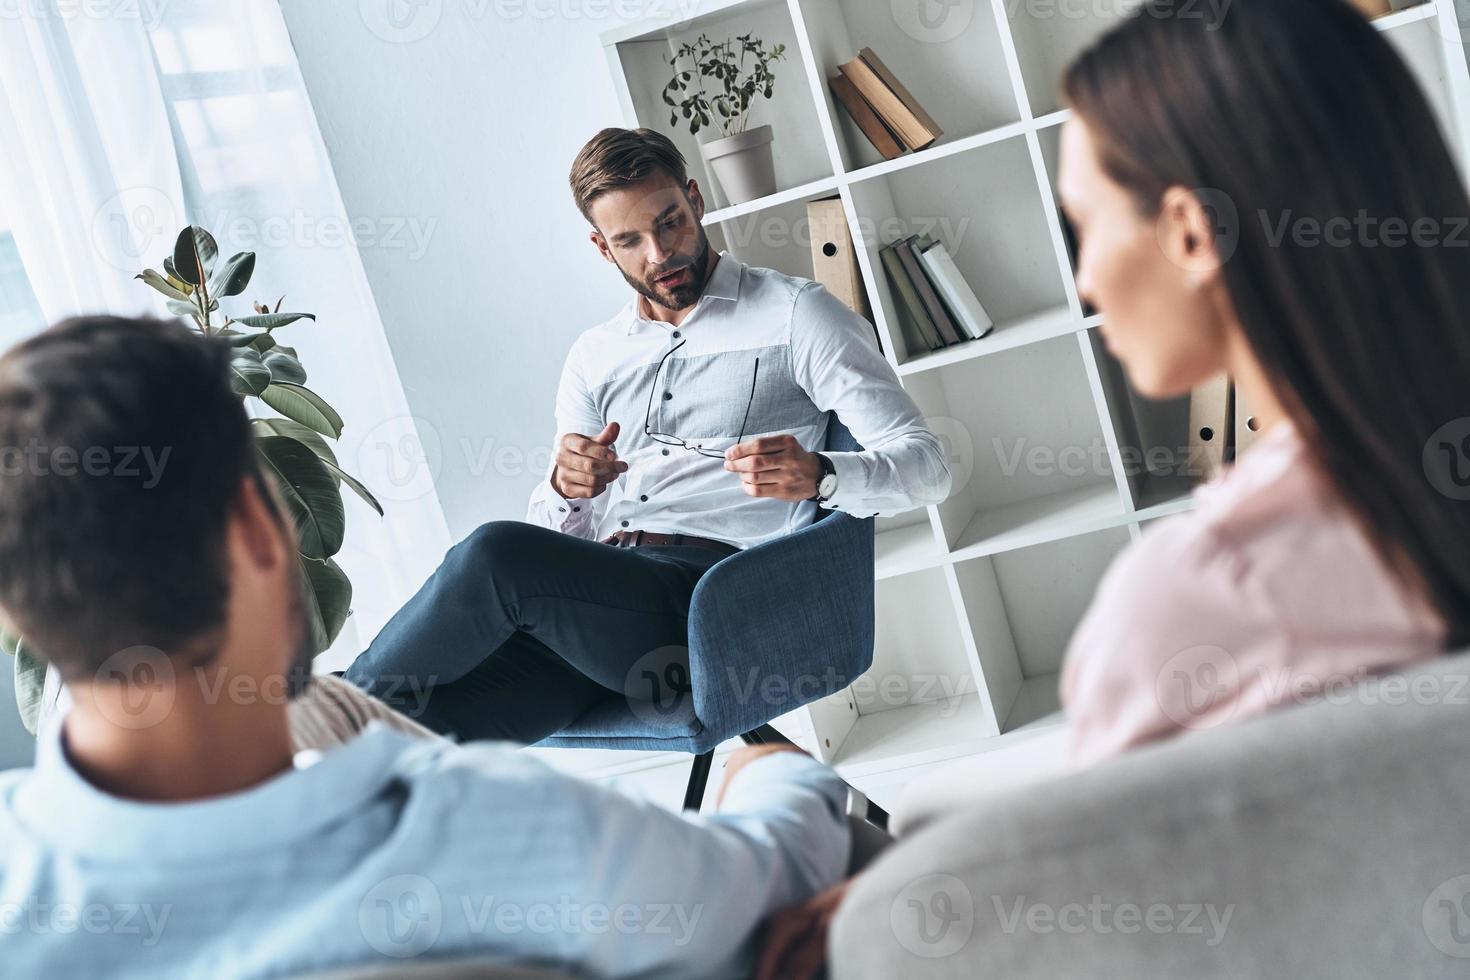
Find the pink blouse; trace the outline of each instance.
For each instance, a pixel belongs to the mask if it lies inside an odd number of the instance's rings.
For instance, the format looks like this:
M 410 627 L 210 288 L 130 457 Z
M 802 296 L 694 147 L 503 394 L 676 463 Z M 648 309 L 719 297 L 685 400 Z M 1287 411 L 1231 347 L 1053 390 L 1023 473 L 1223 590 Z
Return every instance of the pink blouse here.
M 1069 646 L 1060 689 L 1070 725 L 1070 762 L 1080 766 L 1109 757 L 1133 746 L 1187 730 L 1213 727 L 1278 706 L 1331 696 L 1365 675 L 1435 657 L 1443 651 L 1444 625 L 1439 615 L 1399 586 L 1309 458 L 1296 429 L 1283 421 L 1267 433 L 1220 480 L 1196 489 L 1194 511 L 1157 522 L 1112 564 Z

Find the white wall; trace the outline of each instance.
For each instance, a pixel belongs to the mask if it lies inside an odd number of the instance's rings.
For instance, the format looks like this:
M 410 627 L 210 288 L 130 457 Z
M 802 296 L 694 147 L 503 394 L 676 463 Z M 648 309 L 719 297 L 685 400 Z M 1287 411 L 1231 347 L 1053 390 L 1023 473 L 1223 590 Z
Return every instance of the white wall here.
M 567 188 L 567 173 L 577 150 L 598 128 L 622 123 L 598 36 L 622 22 L 605 11 L 637 14 L 670 6 L 658 0 L 280 0 L 349 216 L 403 221 L 428 233 L 423 251 L 389 240 L 361 245 L 362 257 L 411 406 L 420 424 L 451 530 L 457 538 L 488 519 L 523 517 L 526 497 L 543 473 L 553 434 L 553 393 L 564 355 L 576 334 L 613 314 L 629 294 L 617 271 L 597 257 Z

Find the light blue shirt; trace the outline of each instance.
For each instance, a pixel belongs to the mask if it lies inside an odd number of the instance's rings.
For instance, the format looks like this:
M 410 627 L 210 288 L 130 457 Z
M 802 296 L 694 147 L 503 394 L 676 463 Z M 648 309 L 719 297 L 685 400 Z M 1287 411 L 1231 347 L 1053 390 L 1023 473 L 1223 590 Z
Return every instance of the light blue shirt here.
M 507 744 L 418 741 L 375 725 L 356 740 L 241 793 L 184 803 L 144 803 L 117 798 L 95 789 L 69 764 L 58 723 L 39 745 L 36 767 L 0 774 L 0 967 L 6 977 L 238 978 L 294 975 L 348 964 L 475 956 L 557 965 L 593 976 L 726 977 L 748 972 L 756 927 L 765 916 L 837 882 L 849 849 L 844 785 L 832 771 L 805 756 L 786 752 L 757 760 L 736 776 L 719 815 L 687 817 L 559 773 Z

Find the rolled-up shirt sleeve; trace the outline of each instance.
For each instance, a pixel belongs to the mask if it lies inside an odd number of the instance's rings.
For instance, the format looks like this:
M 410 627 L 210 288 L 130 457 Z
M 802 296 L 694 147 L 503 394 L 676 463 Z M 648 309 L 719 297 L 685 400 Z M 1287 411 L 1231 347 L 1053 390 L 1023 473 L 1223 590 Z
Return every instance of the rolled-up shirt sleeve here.
M 797 294 L 791 320 L 791 346 L 795 378 L 820 410 L 833 411 L 864 448 L 857 452 L 823 452 L 832 462 L 837 478 L 837 493 L 821 506 L 862 516 L 887 515 L 941 502 L 951 490 L 951 476 L 942 444 L 929 429 L 917 406 L 900 384 L 897 375 L 876 346 L 871 325 L 835 298 L 821 284 L 811 283 Z
M 553 460 L 544 479 L 534 489 L 529 500 L 526 519 L 529 523 L 588 539 L 595 537 L 600 516 L 608 498 L 605 492 L 596 498 L 567 500 L 550 484 L 555 465 L 553 448 Z M 559 445 L 563 436 L 572 433 L 594 436 L 604 428 L 584 380 L 579 357 L 579 345 L 574 345 L 567 355 L 558 386 L 556 401 L 556 436 L 553 446 Z
M 663 930 L 644 929 L 571 942 L 581 946 L 572 959 L 588 966 L 594 975 L 681 977 L 715 975 L 748 975 L 761 923 L 774 912 L 803 902 L 839 881 L 847 862 L 851 838 L 846 815 L 847 786 L 832 770 L 799 753 L 779 753 L 752 761 L 732 780 L 718 813 L 702 816 L 671 813 L 645 802 L 635 802 L 599 786 L 568 781 L 560 785 L 579 796 L 586 819 L 575 894 L 584 902 L 671 910 Z

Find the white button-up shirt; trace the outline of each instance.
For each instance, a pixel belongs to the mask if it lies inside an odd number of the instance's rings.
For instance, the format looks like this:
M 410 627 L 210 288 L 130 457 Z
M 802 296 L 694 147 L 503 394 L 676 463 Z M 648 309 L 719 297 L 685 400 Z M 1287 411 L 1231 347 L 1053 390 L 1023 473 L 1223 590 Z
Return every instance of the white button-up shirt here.
M 834 412 L 864 448 L 859 452 L 828 452 L 837 476 L 837 491 L 823 506 L 867 517 L 937 503 L 947 496 L 952 481 L 942 447 L 876 345 L 871 326 L 815 282 L 744 264 L 722 253 L 696 306 L 679 326 L 643 317 L 637 295 L 617 316 L 581 334 L 567 356 L 556 400 L 557 439 L 570 432 L 594 437 L 611 421 L 621 424 L 615 448 L 630 468 L 595 499 L 564 500 L 545 479 L 532 494 L 527 521 L 585 538 L 601 539 L 620 530 L 692 534 L 748 548 L 811 523 L 817 504 L 746 495 L 738 474 L 725 469 L 724 460 L 666 444 L 669 436 L 716 451 L 762 435 L 791 434 L 808 450 L 822 451 L 830 412 Z

